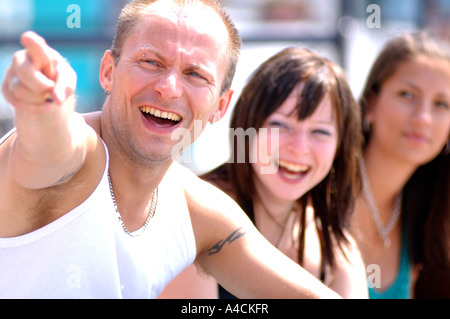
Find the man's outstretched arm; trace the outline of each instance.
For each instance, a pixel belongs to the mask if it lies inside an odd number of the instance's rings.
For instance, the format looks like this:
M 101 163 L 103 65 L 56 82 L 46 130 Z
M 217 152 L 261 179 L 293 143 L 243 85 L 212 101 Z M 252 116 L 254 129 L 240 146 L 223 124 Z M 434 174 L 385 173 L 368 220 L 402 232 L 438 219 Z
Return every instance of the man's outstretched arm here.
M 32 32 L 25 32 L 21 37 L 21 43 L 24 49 L 15 53 L 2 86 L 2 91 L 6 99 L 15 109 L 15 124 L 17 131 L 11 146 L 10 159 L 10 169 L 15 180 L 24 187 L 34 189 L 49 187 L 64 181 L 74 174 L 82 167 L 86 154 L 86 143 L 89 130 L 81 117 L 75 113 L 75 99 L 76 75 L 74 71 L 63 57 L 57 52 L 48 46 L 43 38 Z
M 259 232 L 238 205 L 229 197 L 213 186 L 194 177 L 185 185 L 190 185 L 185 188 L 197 245 L 197 264 L 208 274 L 213 276 L 220 284 L 234 295 L 241 298 L 342 298 L 268 242 Z

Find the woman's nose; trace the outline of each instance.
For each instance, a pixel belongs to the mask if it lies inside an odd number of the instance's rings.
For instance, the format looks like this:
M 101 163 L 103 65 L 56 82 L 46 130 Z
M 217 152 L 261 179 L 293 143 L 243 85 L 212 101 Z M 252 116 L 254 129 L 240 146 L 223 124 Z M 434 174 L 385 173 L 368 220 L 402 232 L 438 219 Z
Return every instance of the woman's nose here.
M 432 102 L 425 99 L 424 98 L 421 102 L 417 104 L 412 115 L 412 120 L 413 124 L 418 126 L 423 127 L 431 125 L 433 120 L 432 111 Z
M 301 153 L 308 152 L 310 147 L 310 145 L 307 133 L 302 131 L 297 131 L 293 132 L 289 142 L 289 147 L 294 151 L 297 153 Z

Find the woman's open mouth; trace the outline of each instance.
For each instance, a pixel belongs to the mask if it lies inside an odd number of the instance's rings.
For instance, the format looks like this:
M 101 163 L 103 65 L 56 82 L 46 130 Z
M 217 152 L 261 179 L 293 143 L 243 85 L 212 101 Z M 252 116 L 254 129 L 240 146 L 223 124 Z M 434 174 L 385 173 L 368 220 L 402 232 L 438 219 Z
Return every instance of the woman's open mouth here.
M 282 160 L 281 159 L 278 163 L 278 170 L 282 175 L 288 179 L 293 180 L 298 179 L 305 175 L 310 169 L 310 167 L 306 165 L 297 164 L 289 162 Z

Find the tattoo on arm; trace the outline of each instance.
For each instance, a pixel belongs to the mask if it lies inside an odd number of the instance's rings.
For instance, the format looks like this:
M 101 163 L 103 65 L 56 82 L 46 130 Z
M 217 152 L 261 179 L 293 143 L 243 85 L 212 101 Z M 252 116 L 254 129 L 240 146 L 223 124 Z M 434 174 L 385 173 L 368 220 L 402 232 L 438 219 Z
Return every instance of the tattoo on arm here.
M 82 168 L 83 164 L 81 164 L 80 167 L 72 172 L 69 173 L 61 177 L 54 185 L 57 185 L 62 183 L 68 179 L 73 176 Z
M 63 182 L 71 177 L 76 174 L 76 170 L 75 172 L 70 173 L 66 175 L 65 175 L 58 180 L 54 185 L 59 185 L 57 184 L 63 183 Z
M 226 239 L 222 240 L 221 240 L 208 250 L 210 256 L 211 255 L 212 255 L 220 252 L 226 243 L 230 244 L 239 238 L 245 235 L 246 234 L 246 230 L 242 227 L 240 227 L 230 234 Z

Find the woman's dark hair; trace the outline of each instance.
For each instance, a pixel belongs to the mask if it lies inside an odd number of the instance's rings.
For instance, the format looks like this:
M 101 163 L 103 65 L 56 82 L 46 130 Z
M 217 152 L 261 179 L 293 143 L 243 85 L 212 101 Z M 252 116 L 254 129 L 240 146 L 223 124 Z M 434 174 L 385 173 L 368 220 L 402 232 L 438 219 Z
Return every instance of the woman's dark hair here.
M 446 267 L 450 269 L 450 160 L 450 155 L 441 154 L 430 162 L 420 167 L 413 175 L 404 188 L 404 201 L 403 205 L 405 217 L 409 220 L 409 237 L 411 260 L 414 264 L 426 264 L 432 267 Z
M 438 156 L 428 163 L 421 166 L 416 170 L 405 186 L 403 192 L 402 215 L 406 220 L 408 236 L 408 244 L 411 262 L 416 265 L 420 264 L 429 269 L 450 269 L 450 160 L 449 149 L 441 152 Z M 395 73 L 400 64 L 410 61 L 419 56 L 424 56 L 434 59 L 450 62 L 450 43 L 423 31 L 418 33 L 407 34 L 394 38 L 386 44 L 376 60 L 369 74 L 360 102 L 363 119 L 371 104 L 371 99 L 376 98 L 384 82 Z M 364 135 L 366 146 L 370 138 L 370 132 L 365 128 Z M 449 293 L 447 287 L 447 298 Z
M 283 50 L 266 61 L 254 72 L 241 94 L 234 108 L 230 124 L 231 129 L 241 129 L 245 131 L 250 128 L 258 130 L 269 116 L 280 107 L 296 86 L 303 82 L 304 87 L 298 97 L 298 104 L 295 112 L 299 120 L 304 120 L 313 114 L 326 94 L 330 97 L 338 123 L 339 143 L 331 171 L 320 183 L 299 199 L 301 210 L 299 217 L 301 227 L 299 244 L 299 261 L 302 265 L 304 248 L 306 207 L 309 202 L 314 209 L 315 219 L 320 236 L 322 257 L 327 264 L 334 267 L 335 253 L 332 248 L 336 243 L 342 248 L 341 244 L 347 242 L 344 230 L 348 225 L 350 215 L 353 209 L 354 199 L 360 191 L 360 173 L 358 164 L 361 157 L 360 151 L 362 142 L 360 113 L 342 69 L 332 62 L 307 49 L 298 47 L 291 47 Z M 245 140 L 236 138 L 232 133 L 230 161 L 201 177 L 215 184 L 234 198 L 254 222 L 253 202 L 258 200 L 254 185 L 254 173 L 249 158 L 252 136 L 246 136 Z M 245 161 L 237 159 L 245 153 Z
M 418 168 L 404 188 L 403 215 L 407 220 L 408 244 L 411 264 L 420 266 L 420 270 L 414 290 L 414 298 L 450 298 L 450 189 L 450 155 L 444 152 L 430 162 Z

